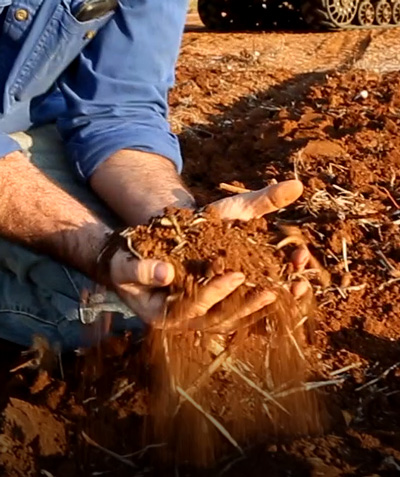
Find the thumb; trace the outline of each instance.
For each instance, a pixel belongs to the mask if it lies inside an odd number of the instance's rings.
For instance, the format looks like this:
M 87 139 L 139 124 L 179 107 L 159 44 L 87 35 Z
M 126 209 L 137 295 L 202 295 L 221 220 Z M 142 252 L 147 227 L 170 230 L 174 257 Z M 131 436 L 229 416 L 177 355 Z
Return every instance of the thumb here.
M 110 265 L 110 275 L 111 280 L 114 284 L 119 285 L 126 283 L 133 283 L 147 286 L 158 287 L 162 287 L 170 285 L 174 279 L 175 273 L 173 265 L 169 263 L 152 259 L 142 259 L 144 260 L 133 259 L 131 255 L 122 251 L 118 251 L 112 258 Z
M 303 186 L 301 182 L 297 180 L 289 180 L 262 189 L 257 191 L 240 194 L 214 202 L 212 205 L 218 212 L 223 220 L 240 220 L 247 221 L 276 211 L 290 204 L 299 198 L 303 191 Z

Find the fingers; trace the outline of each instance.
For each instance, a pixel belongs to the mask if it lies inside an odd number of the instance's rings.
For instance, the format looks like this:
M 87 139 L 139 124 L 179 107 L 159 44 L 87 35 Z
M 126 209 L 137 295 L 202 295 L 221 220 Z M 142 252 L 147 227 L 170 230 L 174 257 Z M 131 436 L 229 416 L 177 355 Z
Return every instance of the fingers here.
M 130 307 L 133 312 L 147 324 L 151 324 L 156 321 L 162 321 L 167 293 L 166 291 L 155 291 L 146 287 L 127 284 L 123 284 L 118 289 L 118 295 L 122 298 L 126 305 Z
M 253 218 L 257 218 L 276 211 L 290 204 L 299 198 L 303 191 L 303 186 L 301 182 L 296 180 L 291 180 L 267 187 L 261 190 L 237 195 L 215 202 L 212 204 L 218 211 L 222 219 L 227 220 L 240 220 L 247 221 Z
M 226 298 L 229 295 L 244 282 L 245 276 L 241 273 L 236 273 L 232 272 L 224 275 L 213 278 L 207 285 L 199 289 L 197 296 L 193 302 L 183 303 L 183 307 L 185 310 L 185 319 L 190 320 L 199 316 L 205 315 L 209 309 Z
M 296 271 L 299 272 L 303 272 L 306 268 L 311 258 L 311 255 L 306 245 L 302 245 L 294 250 L 293 254 L 292 252 L 291 260 L 293 264 Z
M 177 315 L 174 319 L 166 323 L 168 328 L 180 328 L 187 327 L 189 321 L 198 317 L 202 317 L 207 314 L 208 310 L 218 303 L 222 301 L 244 282 L 245 276 L 241 273 L 232 272 L 214 278 L 205 286 L 199 289 L 197 296 L 185 299 L 179 304 L 179 308 L 185 312 L 181 316 Z M 163 313 L 167 292 L 156 292 L 145 287 L 136 285 L 124 284 L 119 287 L 120 293 L 126 304 L 142 319 L 146 322 L 158 327 L 162 325 Z
M 297 303 L 297 306 L 301 316 L 308 316 L 313 313 L 316 307 L 315 304 L 315 297 L 310 283 L 306 280 L 301 280 L 292 283 L 291 291 Z
M 299 280 L 301 281 L 296 281 L 292 283 L 291 288 L 291 292 L 293 296 L 297 299 L 301 298 L 304 295 L 311 289 L 309 282 L 305 280 Z
M 312 269 L 317 274 L 319 283 L 325 288 L 329 287 L 331 283 L 331 278 L 330 274 L 309 251 L 307 246 L 304 245 L 297 248 L 293 253 L 291 257 L 291 260 L 294 266 L 296 272 L 303 273 L 306 269 Z
M 249 326 L 261 317 L 257 313 L 267 306 L 275 302 L 277 297 L 275 293 L 269 290 L 268 290 L 248 298 L 245 304 L 227 316 L 226 313 L 221 313 L 217 310 L 208 314 L 205 318 L 205 320 L 199 329 L 209 332 L 228 333 L 237 329 L 241 321 L 246 317 L 246 326 Z M 192 321 L 189 327 L 194 328 L 200 326 L 202 324 Z M 253 315 L 254 320 L 250 319 Z
M 159 319 L 153 320 L 152 325 L 157 328 L 162 327 L 166 329 L 180 331 L 190 328 L 194 329 L 197 325 L 201 330 L 204 326 L 203 320 L 209 309 L 221 302 L 244 282 L 245 276 L 241 273 L 236 273 L 232 272 L 224 275 L 216 277 L 210 281 L 207 285 L 199 289 L 196 297 L 188 297 L 179 303 L 179 307 L 174 309 L 173 318 L 166 321 L 165 323 Z M 196 324 L 192 327 L 192 322 Z
M 113 257 L 111 261 L 110 270 L 111 279 L 114 284 L 134 283 L 147 286 L 160 287 L 167 286 L 173 282 L 175 272 L 172 264 L 158 260 L 148 259 L 141 260 L 133 259 L 131 255 L 122 251 L 118 251 Z

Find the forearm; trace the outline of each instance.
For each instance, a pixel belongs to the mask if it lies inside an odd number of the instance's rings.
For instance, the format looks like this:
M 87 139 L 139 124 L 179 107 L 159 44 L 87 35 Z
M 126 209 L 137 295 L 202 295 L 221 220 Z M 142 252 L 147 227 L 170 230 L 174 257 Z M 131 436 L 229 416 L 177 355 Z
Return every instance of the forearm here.
M 130 225 L 135 225 L 148 222 L 151 217 L 161 215 L 165 207 L 169 206 L 184 207 L 195 207 L 194 199 L 181 180 L 173 163 L 167 159 L 153 154 L 130 150 L 122 150 L 112 156 L 97 168 L 91 178 L 91 185 L 94 190 L 114 211 Z
M 56 259 L 76 268 L 92 278 L 96 278 L 96 263 L 97 257 L 104 243 L 106 234 L 111 231 L 82 205 L 56 185 L 31 164 L 27 158 L 19 151 L 0 159 L 0 188 L 2 196 L 0 203 L 0 235 L 42 253 L 50 255 Z

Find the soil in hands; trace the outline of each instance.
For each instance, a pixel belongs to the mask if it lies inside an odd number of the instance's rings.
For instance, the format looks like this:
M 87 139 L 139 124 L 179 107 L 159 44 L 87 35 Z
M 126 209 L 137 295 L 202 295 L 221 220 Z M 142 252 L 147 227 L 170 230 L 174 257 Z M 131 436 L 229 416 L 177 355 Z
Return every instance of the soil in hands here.
M 109 242 L 114 246 L 121 245 L 144 258 L 162 259 L 173 263 L 176 273 L 164 319 L 150 333 L 142 350 L 143 364 L 149 366 L 148 381 L 150 401 L 146 443 L 162 442 L 166 444 L 160 456 L 169 461 L 207 466 L 234 448 L 240 453 L 249 445 L 253 445 L 266 435 L 304 435 L 320 433 L 323 427 L 315 393 L 305 390 L 306 368 L 302 349 L 304 342 L 302 318 L 296 302 L 289 292 L 291 271 L 282 251 L 277 250 L 278 231 L 270 231 L 266 220 L 258 219 L 247 222 L 223 222 L 211 207 L 199 214 L 189 210 L 169 209 L 164 217 L 155 219 L 149 225 L 126 230 L 119 236 L 114 235 Z M 230 271 L 245 273 L 246 281 L 238 289 L 204 315 L 193 319 L 193 299 L 200 299 L 205 286 Z M 261 292 L 269 289 L 276 293 L 276 303 L 267 306 L 249 316 L 242 312 Z

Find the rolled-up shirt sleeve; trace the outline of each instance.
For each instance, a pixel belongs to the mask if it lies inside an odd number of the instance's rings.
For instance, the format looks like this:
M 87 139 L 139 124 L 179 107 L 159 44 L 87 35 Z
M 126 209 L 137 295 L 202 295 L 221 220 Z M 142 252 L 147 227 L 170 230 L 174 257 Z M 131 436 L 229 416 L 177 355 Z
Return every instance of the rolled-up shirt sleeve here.
M 171 131 L 167 120 L 168 112 L 168 92 L 174 81 L 174 72 L 182 35 L 187 7 L 187 0 L 120 0 L 120 5 L 114 16 L 60 78 L 59 85 L 67 104 L 67 112 L 57 120 L 58 128 L 66 144 L 67 154 L 82 179 L 88 179 L 98 166 L 111 155 L 121 149 L 131 149 L 158 154 L 172 160 L 180 172 L 182 163 L 178 140 Z
M 21 150 L 21 146 L 14 140 L 6 134 L 1 132 L 0 133 L 0 158 L 1 158 L 13 152 Z

